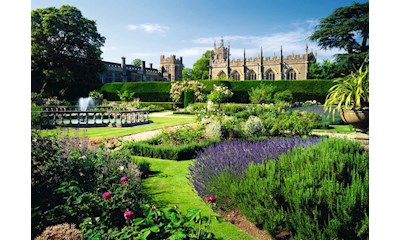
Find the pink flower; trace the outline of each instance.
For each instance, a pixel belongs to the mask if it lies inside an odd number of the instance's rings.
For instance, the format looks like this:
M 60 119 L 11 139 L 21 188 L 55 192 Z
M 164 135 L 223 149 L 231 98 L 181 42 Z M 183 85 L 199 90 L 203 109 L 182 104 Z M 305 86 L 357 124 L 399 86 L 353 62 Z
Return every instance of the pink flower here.
M 111 194 L 112 196 L 111 192 L 105 192 L 104 194 L 103 192 L 102 198 L 105 200 L 109 199 L 110 197 L 111 199 Z
M 124 176 L 120 178 L 120 181 L 123 183 L 127 183 L 128 181 L 128 177 Z
M 209 202 L 213 203 L 217 200 L 216 199 L 215 197 L 211 195 L 212 196 L 209 196 L 204 200 L 208 203 Z
M 125 211 L 124 214 L 124 218 L 127 220 L 131 219 L 132 217 L 133 219 L 134 213 L 135 212 L 129 211 Z

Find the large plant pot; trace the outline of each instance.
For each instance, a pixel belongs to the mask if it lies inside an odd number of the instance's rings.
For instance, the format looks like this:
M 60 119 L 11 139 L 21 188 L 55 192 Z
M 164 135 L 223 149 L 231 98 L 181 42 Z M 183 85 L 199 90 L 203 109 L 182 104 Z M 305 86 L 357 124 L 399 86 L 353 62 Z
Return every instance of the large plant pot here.
M 365 133 L 367 130 L 369 126 L 369 110 L 358 110 L 342 109 L 340 113 L 342 120 L 348 124 L 350 124 L 354 127 L 357 132 L 361 132 Z

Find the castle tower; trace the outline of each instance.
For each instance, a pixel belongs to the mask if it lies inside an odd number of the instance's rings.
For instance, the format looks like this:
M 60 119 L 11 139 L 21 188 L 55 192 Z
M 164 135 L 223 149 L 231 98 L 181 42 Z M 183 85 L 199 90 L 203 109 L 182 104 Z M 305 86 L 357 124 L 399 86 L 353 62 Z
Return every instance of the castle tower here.
M 261 45 L 260 56 L 260 70 L 261 74 L 259 74 L 261 80 L 265 79 L 264 78 L 264 73 L 263 58 L 263 50 Z
M 182 80 L 182 71 L 184 67 L 183 63 L 183 59 L 181 56 L 178 60 L 175 55 L 171 55 L 170 57 L 166 57 L 162 54 L 160 57 L 160 67 L 159 71 L 162 76 L 162 78 L 171 81 L 177 81 Z

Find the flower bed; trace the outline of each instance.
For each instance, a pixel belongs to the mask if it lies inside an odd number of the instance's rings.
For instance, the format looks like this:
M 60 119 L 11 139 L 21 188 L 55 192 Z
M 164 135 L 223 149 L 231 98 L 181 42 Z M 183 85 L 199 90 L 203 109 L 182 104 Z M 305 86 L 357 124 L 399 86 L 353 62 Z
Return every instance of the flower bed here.
M 189 168 L 190 180 L 200 196 L 204 196 L 209 193 L 214 193 L 210 188 L 209 184 L 213 178 L 223 173 L 233 175 L 236 177 L 241 176 L 250 162 L 259 163 L 272 159 L 276 159 L 281 154 L 289 150 L 298 145 L 305 146 L 316 143 L 320 140 L 315 137 L 304 139 L 297 137 L 292 137 L 288 138 L 275 138 L 268 140 L 256 142 L 252 142 L 241 140 L 229 141 L 209 146 L 203 149 L 203 151 L 197 153 L 195 163 Z

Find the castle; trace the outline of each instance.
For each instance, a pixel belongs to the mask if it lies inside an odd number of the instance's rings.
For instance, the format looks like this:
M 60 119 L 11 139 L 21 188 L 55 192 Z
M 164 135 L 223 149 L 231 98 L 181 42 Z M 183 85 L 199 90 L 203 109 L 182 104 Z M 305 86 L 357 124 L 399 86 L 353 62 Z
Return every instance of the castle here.
M 294 80 L 298 79 L 303 80 L 308 79 L 308 71 L 311 61 L 315 59 L 315 54 L 308 52 L 308 47 L 306 45 L 305 54 L 301 55 L 289 55 L 285 57 L 283 55 L 282 46 L 281 49 L 280 56 L 267 57 L 263 58 L 262 48 L 258 57 L 252 58 L 246 58 L 245 49 L 243 52 L 243 58 L 237 59 L 230 59 L 230 44 L 225 48 L 223 39 L 222 38 L 219 48 L 214 41 L 214 54 L 210 56 L 209 75 L 209 79 L 223 79 L 246 80 Z
M 134 66 L 126 63 L 125 57 L 121 57 L 121 63 L 107 62 L 103 61 L 106 67 L 106 71 L 98 75 L 102 83 L 119 82 L 131 82 L 154 81 L 175 81 L 182 80 L 182 71 L 184 67 L 182 56 L 178 60 L 174 54 L 169 57 L 162 55 L 160 57 L 160 65 L 159 69 L 154 68 L 152 63 L 149 64 L 149 67 L 146 67 L 146 62 L 142 60 L 141 66 Z

